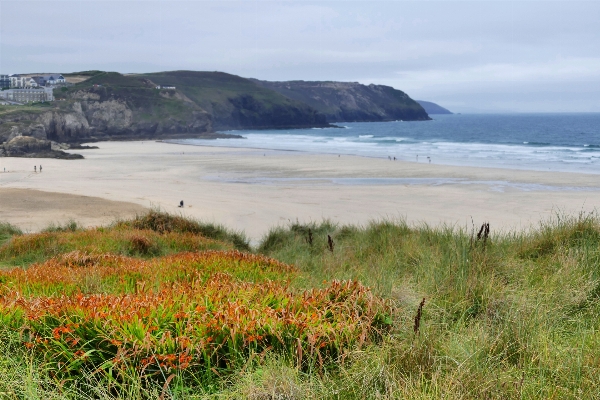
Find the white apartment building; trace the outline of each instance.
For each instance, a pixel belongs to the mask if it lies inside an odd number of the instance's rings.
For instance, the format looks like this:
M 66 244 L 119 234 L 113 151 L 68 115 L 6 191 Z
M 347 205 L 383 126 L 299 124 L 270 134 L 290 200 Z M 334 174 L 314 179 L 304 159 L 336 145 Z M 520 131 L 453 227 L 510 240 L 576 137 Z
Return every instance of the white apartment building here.
M 17 74 L 12 74 L 14 75 L 10 75 L 10 87 L 13 88 L 23 88 L 27 85 L 25 83 L 28 78 L 23 77 Z

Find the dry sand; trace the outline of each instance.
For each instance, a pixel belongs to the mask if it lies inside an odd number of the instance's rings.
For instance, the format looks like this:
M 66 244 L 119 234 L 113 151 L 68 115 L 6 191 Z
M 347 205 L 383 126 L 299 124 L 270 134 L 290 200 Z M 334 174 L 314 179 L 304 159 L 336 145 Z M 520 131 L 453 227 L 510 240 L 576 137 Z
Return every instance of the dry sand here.
M 409 223 L 448 224 L 471 227 L 471 217 L 477 225 L 489 220 L 492 230 L 529 228 L 558 212 L 575 213 L 591 211 L 600 205 L 600 175 L 447 166 L 351 156 L 321 155 L 293 152 L 180 145 L 147 141 L 143 142 L 108 142 L 96 143 L 100 150 L 79 150 L 87 159 L 72 160 L 0 158 L 0 219 L 30 230 L 39 229 L 50 221 L 74 219 L 87 224 L 104 223 L 111 218 L 133 215 L 143 207 L 154 207 L 245 231 L 255 242 L 273 226 L 295 222 L 321 221 L 324 217 L 340 223 L 363 224 L 379 218 L 405 218 Z M 43 164 L 43 173 L 33 173 L 33 166 Z M 6 189 L 33 189 L 44 192 L 10 191 Z M 183 209 L 177 207 L 181 199 L 186 203 Z M 384 183 L 381 178 L 393 179 Z

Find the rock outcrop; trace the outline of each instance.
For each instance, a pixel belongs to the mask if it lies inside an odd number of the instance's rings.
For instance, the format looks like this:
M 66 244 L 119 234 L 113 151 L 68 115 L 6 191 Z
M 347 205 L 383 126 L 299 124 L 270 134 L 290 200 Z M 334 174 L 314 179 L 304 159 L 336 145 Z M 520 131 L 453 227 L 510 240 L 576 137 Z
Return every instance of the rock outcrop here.
M 39 139 L 31 136 L 17 136 L 0 146 L 0 156 L 19 157 L 34 157 L 53 158 L 74 159 L 83 158 L 82 156 L 75 154 L 71 154 L 58 150 L 53 150 L 51 141 Z
M 263 87 L 271 89 L 287 97 L 307 104 L 326 116 L 328 122 L 368 122 L 402 120 L 409 121 L 424 121 L 430 119 L 426 111 L 415 101 L 409 97 L 406 93 L 388 86 L 378 85 L 365 85 L 354 82 L 321 82 L 299 81 L 271 82 L 255 80 Z

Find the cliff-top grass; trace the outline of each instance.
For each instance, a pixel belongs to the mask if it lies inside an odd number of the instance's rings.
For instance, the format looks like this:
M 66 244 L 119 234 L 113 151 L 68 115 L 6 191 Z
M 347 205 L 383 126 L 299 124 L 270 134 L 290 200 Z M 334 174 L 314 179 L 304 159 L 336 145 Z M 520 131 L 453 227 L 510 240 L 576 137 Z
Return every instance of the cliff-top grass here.
M 497 232 L 493 226 L 450 227 L 410 226 L 402 221 L 378 221 L 362 226 L 343 226 L 328 222 L 272 228 L 253 249 L 243 234 L 221 227 L 154 211 L 136 218 L 93 229 L 82 229 L 72 222 L 34 234 L 24 234 L 8 224 L 0 224 L 0 398 L 17 399 L 168 399 L 224 398 L 257 399 L 522 399 L 599 398 L 600 389 L 600 221 L 596 214 L 556 217 L 524 232 Z

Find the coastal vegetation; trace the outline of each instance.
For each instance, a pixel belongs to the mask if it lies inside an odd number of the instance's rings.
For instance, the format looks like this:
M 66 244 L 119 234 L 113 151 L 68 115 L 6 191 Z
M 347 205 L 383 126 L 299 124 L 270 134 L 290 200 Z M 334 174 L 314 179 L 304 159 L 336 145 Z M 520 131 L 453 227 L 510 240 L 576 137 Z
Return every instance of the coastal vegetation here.
M 290 98 L 268 88 L 262 87 L 252 80 L 221 72 L 179 71 L 168 71 L 170 72 L 153 73 L 138 75 L 162 86 L 175 87 L 189 99 L 208 112 L 212 118 L 212 122 L 214 130 L 249 129 L 274 129 L 320 127 L 329 126 L 325 116 L 307 103 Z
M 328 221 L 274 228 L 254 248 L 240 232 L 151 210 L 148 214 L 95 229 L 82 229 L 73 221 L 36 234 L 24 234 L 8 224 L 0 224 L 0 393 L 2 398 L 198 399 L 246 398 L 250 399 L 541 398 L 594 398 L 600 390 L 597 377 L 600 369 L 600 220 L 596 214 L 562 215 L 524 232 L 496 232 L 493 226 L 448 227 L 410 226 L 402 221 L 375 221 L 365 226 L 337 225 Z

